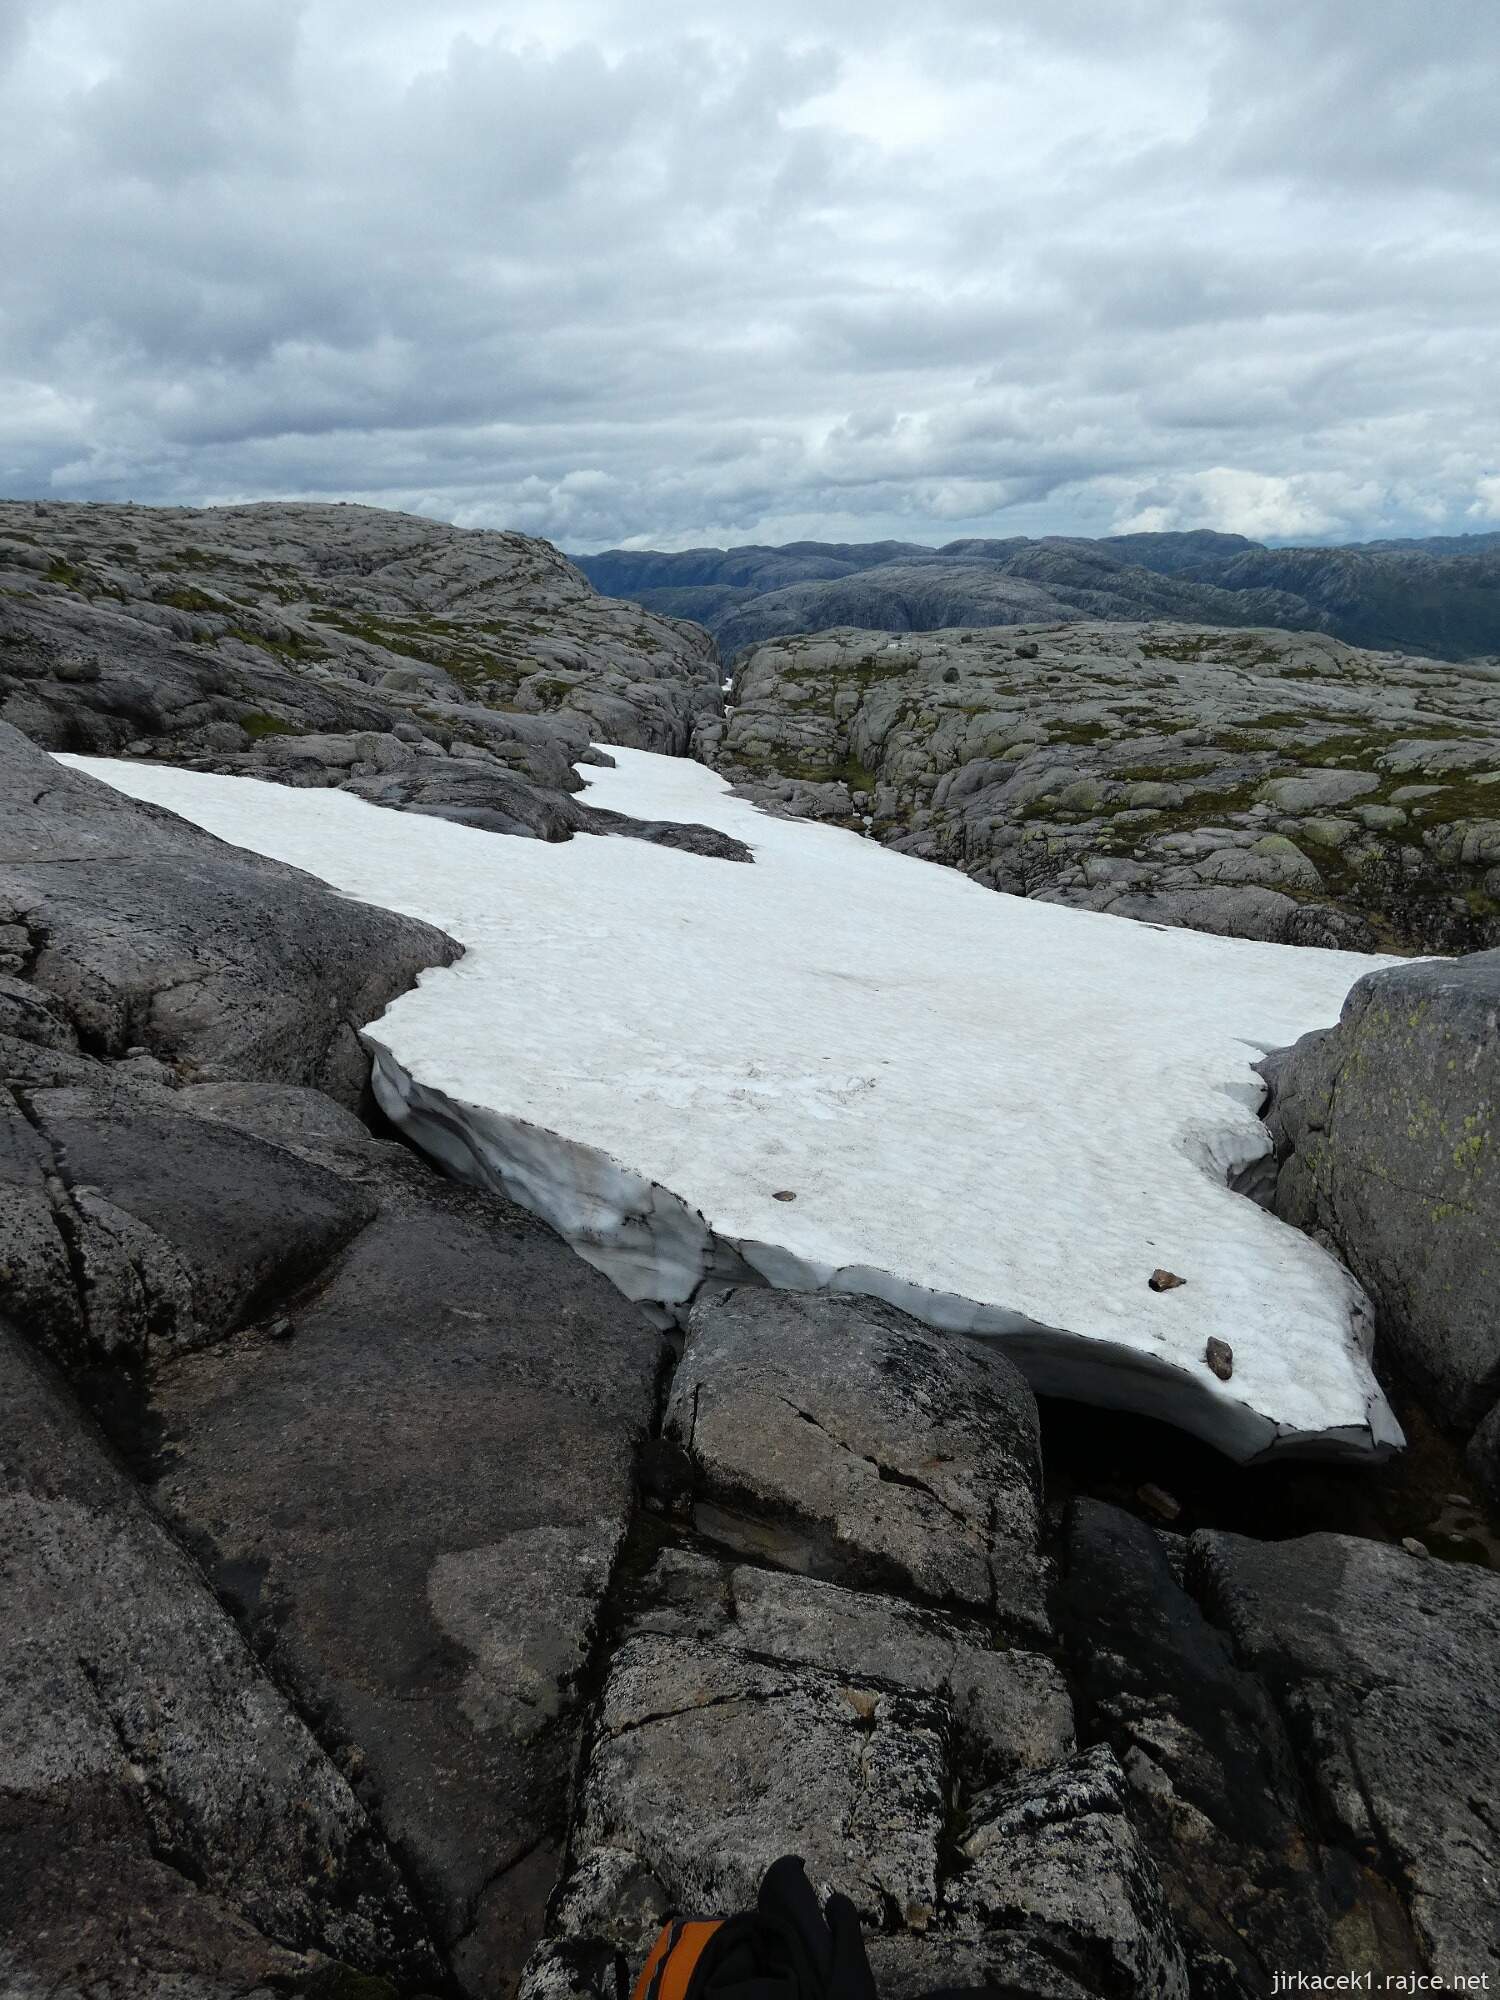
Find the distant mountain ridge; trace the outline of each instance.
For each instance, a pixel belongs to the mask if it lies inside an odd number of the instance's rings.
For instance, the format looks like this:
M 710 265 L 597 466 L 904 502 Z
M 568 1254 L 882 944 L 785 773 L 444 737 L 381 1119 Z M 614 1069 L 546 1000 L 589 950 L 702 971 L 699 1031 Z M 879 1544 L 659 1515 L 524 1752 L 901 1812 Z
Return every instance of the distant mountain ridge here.
M 1162 618 L 1222 627 L 1267 626 L 1323 632 L 1357 645 L 1458 660 L 1500 654 L 1500 532 L 1342 546 L 1274 548 L 1239 535 L 1195 530 L 1089 538 L 1061 537 L 958 540 L 938 548 L 891 541 L 866 544 L 803 542 L 675 552 L 614 550 L 571 558 L 601 593 L 707 626 L 726 658 L 764 639 L 843 626 L 896 631 L 1092 620 L 1123 622 Z

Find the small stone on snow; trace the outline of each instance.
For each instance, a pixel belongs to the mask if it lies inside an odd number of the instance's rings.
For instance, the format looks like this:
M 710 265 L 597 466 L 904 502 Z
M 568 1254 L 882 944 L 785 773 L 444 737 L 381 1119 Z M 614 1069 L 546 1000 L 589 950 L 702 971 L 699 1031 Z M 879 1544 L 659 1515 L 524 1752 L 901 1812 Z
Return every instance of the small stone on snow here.
M 1229 1343 L 1217 1337 L 1210 1337 L 1206 1343 L 1205 1360 L 1211 1372 L 1221 1381 L 1228 1381 L 1233 1375 L 1233 1350 Z

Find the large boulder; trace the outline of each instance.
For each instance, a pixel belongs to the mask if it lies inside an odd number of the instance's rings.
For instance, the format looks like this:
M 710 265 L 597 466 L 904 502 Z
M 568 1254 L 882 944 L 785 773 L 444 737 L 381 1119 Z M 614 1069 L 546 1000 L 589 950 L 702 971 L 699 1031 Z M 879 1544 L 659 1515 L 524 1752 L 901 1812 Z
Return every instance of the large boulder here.
M 6 1324 L 0 1326 L 0 1841 L 0 1985 L 8 1995 L 108 1993 L 116 2000 L 206 2000 L 254 1989 L 298 1990 L 334 1961 L 422 1984 L 438 1976 L 438 1963 L 391 1859 L 346 1782 L 259 1667 L 189 1561 L 150 1512 L 45 1364 Z
M 1256 1672 L 1273 1695 L 1314 1786 L 1319 1813 L 1349 1848 L 1401 1886 L 1430 1972 L 1447 1984 L 1458 1978 L 1500 1980 L 1500 1639 L 1500 1578 L 1477 1567 L 1416 1558 L 1400 1548 L 1325 1532 L 1273 1544 L 1215 1532 L 1192 1537 L 1188 1576 L 1211 1613 L 1231 1633 L 1239 1660 Z
M 879 1300 L 743 1287 L 707 1293 L 691 1312 L 686 1349 L 671 1392 L 666 1431 L 690 1456 L 697 1481 L 699 1526 L 786 1566 L 845 1581 L 908 1590 L 931 1600 L 985 1612 L 1014 1634 L 1045 1632 L 1046 1618 L 1037 1553 L 1040 1451 L 1035 1403 L 1018 1370 L 994 1345 L 935 1332 Z
M 1351 988 L 1337 1027 L 1305 1038 L 1266 1065 L 1274 1094 L 1267 1114 L 1281 1163 L 1273 1203 L 1279 1214 L 1330 1243 L 1378 1302 L 1382 1339 L 1448 1422 L 1468 1432 L 1500 1398 L 1500 950 L 1452 961 L 1414 963 L 1370 974 Z

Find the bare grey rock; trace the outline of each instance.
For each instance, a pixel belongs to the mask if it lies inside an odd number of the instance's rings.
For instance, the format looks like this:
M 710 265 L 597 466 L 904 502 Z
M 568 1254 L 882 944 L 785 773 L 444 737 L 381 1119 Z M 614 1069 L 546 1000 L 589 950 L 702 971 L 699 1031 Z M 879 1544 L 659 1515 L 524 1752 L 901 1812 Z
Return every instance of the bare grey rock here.
M 1055 1666 L 1033 1653 L 996 1647 L 991 1623 L 697 1549 L 668 1548 L 644 1580 L 606 1683 L 571 1846 L 572 1866 L 522 1990 L 533 2000 L 613 1995 L 671 1909 L 724 1912 L 748 1904 L 763 1868 L 781 1852 L 805 1852 L 819 1889 L 842 1888 L 864 1912 L 879 1990 L 913 1997 L 941 1986 L 984 1986 L 1033 2000 L 1188 1993 L 1190 1965 L 1173 1916 L 1181 1879 L 1166 1892 L 1138 1824 L 1142 1794 L 1105 1746 L 1074 1754 L 1070 1706 Z M 1276 1713 L 1205 1622 L 1162 1564 L 1166 1584 L 1140 1603 L 1111 1575 L 1078 1578 L 1082 1598 L 1106 1594 L 1098 1684 L 1112 1681 L 1111 1634 L 1153 1651 L 1136 1673 L 1141 1730 L 1164 1759 L 1227 1700 L 1243 1731 L 1218 1785 L 1253 1845 L 1268 1807 L 1236 1793 L 1275 1766 Z M 768 1480 L 797 1480 L 796 1418 L 764 1419 L 734 1399 L 724 1404 L 724 1434 L 745 1423 L 742 1458 L 759 1458 Z M 727 1318 L 718 1333 L 738 1367 L 777 1386 L 777 1348 L 761 1345 L 753 1320 Z M 1292 1868 L 1291 1854 L 1274 1856 L 1235 1907 L 1212 1917 L 1230 1936 L 1271 1890 L 1265 1933 L 1276 1933 L 1275 1867 Z M 1196 1936 L 1191 1964 L 1215 1993 L 1258 1990 Z M 857 1813 L 850 1791 L 849 1715 L 861 1717 L 870 1759 L 859 1794 L 879 1809 Z M 694 1365 L 695 1323 L 670 1407 L 688 1411 L 718 1370 Z M 820 1338 L 804 1325 L 790 1345 L 815 1393 L 824 1393 Z M 1201 1804 L 1183 1755 L 1181 1815 L 1163 1839 L 1164 1859 Z M 1185 1698 L 1173 1651 L 1191 1626 L 1202 1663 Z M 934 1797 L 954 1834 L 930 1847 Z M 1170 1600 L 1186 1608 L 1165 1632 L 1150 1629 Z M 944 1389 L 901 1387 L 942 1411 Z M 754 1299 L 744 1290 L 713 1306 Z
M 652 1410 L 658 1335 L 538 1223 L 491 1197 L 441 1184 L 402 1151 L 308 1114 L 304 1090 L 249 1086 L 251 1115 L 285 1131 L 267 1099 L 289 1100 L 297 1151 L 187 1110 L 110 1104 L 103 1082 L 94 1098 L 79 1089 L 35 1093 L 35 1115 L 9 1124 L 12 1169 L 38 1167 L 52 1144 L 99 1179 L 135 1154 L 143 1165 L 115 1190 L 136 1214 L 72 1186 L 73 1233 L 59 1238 L 45 1185 L 36 1206 L 5 1203 L 0 1230 L 6 1297 L 35 1340 L 51 1338 L 138 1458 L 149 1447 L 167 1465 L 156 1495 L 396 1845 L 465 1991 L 509 1992 L 553 1886 L 576 1742 L 578 1689 L 628 1511 L 634 1445 Z M 167 1365 L 186 1337 L 239 1324 L 274 1297 L 279 1311 L 230 1342 L 192 1356 L 202 1368 Z M 149 1646 L 141 1670 L 171 1700 L 180 1661 Z M 82 1591 L 77 1561 L 64 1554 L 58 1588 Z M 59 1875 L 29 1890 L 39 1924 Z M 279 1310 L 286 1289 L 311 1278 L 315 1288 Z M 231 1087 L 208 1086 L 224 1114 Z M 86 1344 L 107 1325 L 116 1344 Z M 137 1223 L 123 1243 L 108 1224 Z M 346 1258 L 328 1263 L 355 1230 Z
M 1086 1976 L 1062 1963 L 1025 1929 L 939 1930 L 922 1937 L 902 1932 L 877 1934 L 866 1940 L 867 1955 L 880 2000 L 924 2000 L 938 1991 L 984 1992 L 989 2000 L 1095 2000 L 1099 1990 Z
M 1497 1402 L 1475 1430 L 1468 1444 L 1468 1462 L 1475 1477 L 1493 1505 L 1500 1506 L 1500 1401 Z
M 727 1564 L 700 1554 L 671 1550 L 658 1559 L 647 1582 L 648 1604 L 634 1620 L 633 1630 L 732 1646 L 760 1658 L 786 1661 L 943 1698 L 951 1714 L 955 1782 L 964 1794 L 1050 1767 L 1074 1748 L 1073 1711 L 1066 1684 L 1052 1659 L 1033 1651 L 996 1647 L 986 1625 L 944 1616 L 911 1603 L 741 1563 Z
M 26 931 L 25 978 L 35 1001 L 93 1054 L 117 1057 L 140 1046 L 189 1078 L 258 1077 L 314 1084 L 356 1102 L 369 1070 L 355 1033 L 427 966 L 453 962 L 459 947 L 431 926 L 336 895 L 302 872 L 238 851 L 165 812 L 64 768 L 5 725 L 0 728 L 0 921 Z
M 577 1743 L 579 1689 L 630 1507 L 634 1446 L 652 1415 L 659 1336 L 617 1292 L 536 1221 L 495 1197 L 442 1182 L 395 1146 L 314 1132 L 296 1106 L 299 1136 L 377 1211 L 343 1256 L 292 1308 L 289 1338 L 262 1327 L 156 1372 L 149 1409 L 160 1469 L 153 1494 L 283 1682 L 312 1715 L 403 1861 L 465 1993 L 507 1993 L 537 1934 L 556 1870 Z
M 1262 795 L 1268 803 L 1287 813 L 1324 810 L 1346 805 L 1378 789 L 1380 781 L 1374 774 L 1353 770 L 1310 768 L 1293 777 L 1280 777 L 1269 780 L 1262 788 Z
M 196 703 L 251 735 L 276 733 L 277 714 L 248 705 L 273 690 L 296 732 L 384 728 L 392 720 L 428 721 L 418 700 L 390 709 L 393 693 L 425 695 L 441 727 L 444 710 L 493 704 L 494 728 L 524 736 L 526 723 L 556 714 L 585 735 L 665 750 L 682 749 L 696 714 L 718 706 L 713 648 L 700 631 L 600 597 L 578 570 L 546 542 L 360 506 L 293 503 L 193 509 L 60 503 L 0 503 L 0 558 L 16 657 L 4 669 L 45 708 L 57 702 L 50 680 L 92 692 L 90 707 L 59 703 L 60 726 L 91 738 L 50 745 L 113 753 L 169 715 Z M 202 649 L 201 672 L 191 670 L 192 646 Z
M 7 1992 L 105 1992 L 130 2000 L 171 1992 L 216 1994 L 269 1982 L 296 1989 L 333 1960 L 421 1983 L 437 1976 L 437 1963 L 394 1866 L 346 1783 L 259 1668 L 195 1571 L 142 1502 L 43 1362 L 0 1324 L 0 1510 L 6 1559 L 0 1575 L 0 1953 Z
M 29 1175 L 19 1188 L 28 1213 L 49 1212 L 57 1243 L 24 1248 L 16 1242 L 7 1261 L 13 1282 L 32 1296 L 51 1286 L 55 1309 L 37 1319 L 32 1332 L 74 1376 L 154 1365 L 170 1354 L 209 1341 L 285 1295 L 323 1267 L 376 1212 L 370 1195 L 318 1165 L 236 1127 L 191 1115 L 170 1092 L 158 1105 L 112 1091 L 103 1077 L 95 1086 L 0 1092 L 0 1115 L 11 1135 L 9 1158 L 29 1152 Z M 59 1317 L 58 1273 L 67 1269 L 76 1317 Z
M 370 1131 L 356 1115 L 321 1092 L 306 1086 L 252 1082 L 222 1082 L 183 1086 L 178 1093 L 178 1104 L 200 1118 L 222 1120 L 282 1145 L 365 1145 Z
M 806 1667 L 759 1661 L 726 1649 L 644 1635 L 627 1640 L 615 1655 L 606 1685 L 574 1839 L 575 1867 L 559 1903 L 562 1930 L 608 1938 L 638 1963 L 660 1920 L 656 1906 L 726 1911 L 751 1906 L 764 1871 L 784 1852 L 803 1854 L 811 1881 L 849 1896 L 867 1924 L 878 1926 L 890 1911 L 902 1925 L 922 1927 L 936 1914 L 944 1801 L 943 1710 L 934 1700 Z M 639 1893 L 644 1882 L 659 1886 L 660 1898 Z
M 869 1933 L 910 1942 L 933 1968 L 954 1960 L 952 1810 L 997 1781 L 1036 1783 L 1073 1749 L 1071 1705 L 1055 1665 L 1037 1654 L 998 1647 L 992 1627 L 903 1601 L 669 1546 L 641 1583 L 603 1691 L 570 1847 L 571 1865 L 553 1912 L 553 1931 L 533 1959 L 522 1991 L 536 2000 L 567 1992 L 612 1997 L 617 1968 L 634 1972 L 668 1909 L 722 1913 L 751 1905 L 763 1870 L 784 1852 L 801 1853 L 820 1893 L 839 1888 L 854 1900 Z M 998 1950 L 1013 1970 L 1035 1963 L 1040 1983 L 1027 1990 L 1073 2000 L 1075 1989 L 1045 1940 Z M 971 1956 L 982 1947 L 979 1925 L 962 1931 Z
M 1098 1746 L 1078 1754 L 1042 1777 L 988 1794 L 971 1808 L 958 1833 L 958 1849 L 970 1866 L 956 1878 L 951 1900 L 958 1928 L 1024 1935 L 1041 1957 L 1055 1960 L 1088 1990 L 1129 2000 L 1147 1994 L 1187 2000 L 1187 1965 L 1153 1865 L 1130 1820 L 1125 1778 L 1110 1750 Z
M 1424 1389 L 1443 1418 L 1469 1431 L 1500 1399 L 1500 950 L 1455 961 L 1406 965 L 1368 976 L 1353 986 L 1336 1028 L 1304 1039 L 1266 1066 L 1274 1091 L 1267 1114 L 1280 1163 L 1274 1201 L 1277 1214 L 1332 1243 L 1377 1302 L 1381 1338 Z
M 722 707 L 715 647 L 702 631 L 604 599 L 548 543 L 355 506 L 276 504 L 199 510 L 0 501 L 0 716 L 48 749 L 164 759 L 296 785 L 335 785 L 398 809 L 429 812 L 502 833 L 561 840 L 578 831 L 638 834 L 634 824 L 597 817 L 575 797 L 591 739 L 675 752 Z
M 1230 1631 L 1240 1659 L 1258 1673 L 1277 1701 L 1329 1822 L 1401 1885 L 1431 1972 L 1448 1982 L 1457 1976 L 1500 1978 L 1500 1671 L 1500 1578 L 1471 1565 L 1414 1561 L 1400 1548 L 1328 1533 L 1264 1544 L 1221 1533 L 1198 1533 L 1190 1544 L 1190 1576 L 1209 1609 Z
M 634 1974 L 621 1953 L 604 1939 L 546 1938 L 537 1946 L 528 1961 L 518 1991 L 519 2000 L 622 2000 L 633 1983 Z
M 788 1567 L 853 1583 L 911 1590 L 933 1601 L 984 1611 L 1015 1636 L 1047 1630 L 1037 1547 L 1040 1458 L 1035 1404 L 1016 1368 L 990 1344 L 935 1333 L 878 1300 L 744 1287 L 703 1296 L 690 1315 L 686 1350 L 673 1385 L 666 1430 L 687 1448 L 697 1471 L 699 1528 Z
M 1315 633 L 1086 622 L 1062 625 L 924 632 L 830 629 L 758 643 L 736 662 L 726 715 L 700 724 L 695 752 L 768 809 L 834 821 L 1004 891 L 1206 931 L 1298 944 L 1462 950 L 1500 942 L 1500 896 L 1489 880 L 1500 851 L 1500 668 L 1367 653 Z
M 578 1739 L 580 1688 L 631 1500 L 635 1445 L 653 1411 L 659 1336 L 610 1286 L 534 1220 L 495 1198 L 444 1183 L 308 1083 L 343 1009 L 401 983 L 380 956 L 391 924 L 404 977 L 452 950 L 441 934 L 344 903 L 293 871 L 270 868 L 63 769 L 4 731 L 25 790 L 6 794 L 15 850 L 58 858 L 63 829 L 100 864 L 54 893 L 0 993 L 0 1288 L 27 1338 L 62 1361 L 134 1467 L 155 1477 L 154 1496 L 301 1712 L 353 1787 L 394 1849 L 444 1955 L 427 1954 L 418 1984 L 450 1979 L 472 1994 L 509 1993 L 553 1890 Z M 259 1930 L 232 1899 L 211 1909 L 155 1852 L 117 1851 L 108 1867 L 39 1864 L 25 1879 L 24 1925 L 63 1940 L 89 1995 L 108 1989 L 111 1956 L 140 1936 L 144 1982 L 170 1963 L 184 1999 L 302 1984 L 318 1964 L 285 1962 L 281 1931 Z M 152 1627 L 141 1634 L 142 1708 L 177 1703 L 184 1656 Z M 165 1035 L 151 1000 L 159 979 L 175 994 L 202 982 L 191 1038 Z M 53 1565 L 60 1598 L 88 1601 L 94 1555 L 69 1543 Z M 182 858 L 201 902 L 145 893 L 156 854 Z M 373 1933 L 351 1960 L 408 1984 L 399 1950 Z M 312 1850 L 292 1802 L 281 1835 L 315 1878 L 339 1878 Z M 182 1783 L 220 1785 L 212 1754 L 183 1741 Z M 390 1865 L 386 1926 L 419 1923 Z M 136 932 L 105 933 L 132 894 L 144 914 Z M 333 1063 L 357 1102 L 364 1072 Z M 58 978 L 53 953 L 87 976 Z

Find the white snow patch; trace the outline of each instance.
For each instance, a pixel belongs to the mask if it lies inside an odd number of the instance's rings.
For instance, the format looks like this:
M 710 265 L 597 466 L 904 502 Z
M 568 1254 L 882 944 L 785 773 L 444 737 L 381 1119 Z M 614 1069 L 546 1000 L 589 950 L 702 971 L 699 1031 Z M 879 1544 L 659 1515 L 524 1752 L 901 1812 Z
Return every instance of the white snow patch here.
M 1369 1366 L 1370 1313 L 1360 1288 L 1331 1256 L 1226 1186 L 1226 1178 L 1267 1151 L 1256 1058 L 1336 1019 L 1349 985 L 1384 960 L 1211 937 L 1008 897 L 840 830 L 763 815 L 696 763 L 612 747 L 616 768 L 584 767 L 590 801 L 634 817 L 712 824 L 754 849 L 753 865 L 702 857 L 617 836 L 543 844 L 370 806 L 349 794 L 80 757 L 62 760 L 242 846 L 303 868 L 347 893 L 436 923 L 467 947 L 456 966 L 428 971 L 369 1031 L 379 1101 L 452 1172 L 501 1188 L 543 1216 L 629 1295 L 672 1314 L 708 1276 L 874 1293 L 939 1327 L 997 1337 L 1040 1389 L 1168 1418 L 1243 1460 L 1271 1450 L 1371 1453 L 1403 1441 Z M 1232 1344 L 1235 1373 L 1221 1384 L 1203 1359 L 1209 1335 Z M 1159 1295 L 1146 1282 L 1160 1265 L 1188 1281 Z

